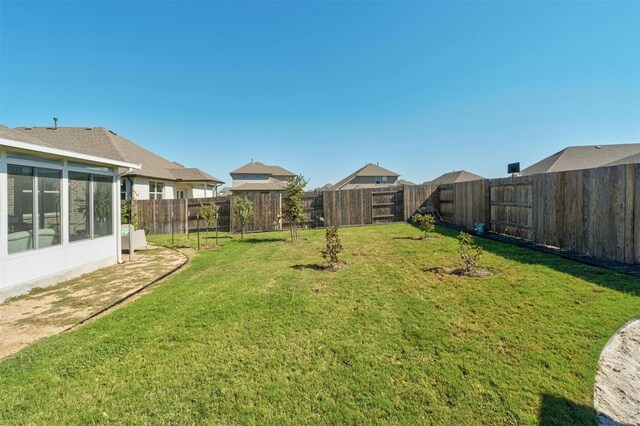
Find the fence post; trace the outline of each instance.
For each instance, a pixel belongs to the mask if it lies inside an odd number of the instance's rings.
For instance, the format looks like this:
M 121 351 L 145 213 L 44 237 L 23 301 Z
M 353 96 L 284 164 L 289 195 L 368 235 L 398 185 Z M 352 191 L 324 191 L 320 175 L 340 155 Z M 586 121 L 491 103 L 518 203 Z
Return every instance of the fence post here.
M 189 235 L 189 215 L 188 202 L 188 198 L 185 198 L 184 201 L 184 214 L 185 218 L 184 229 L 186 234 Z

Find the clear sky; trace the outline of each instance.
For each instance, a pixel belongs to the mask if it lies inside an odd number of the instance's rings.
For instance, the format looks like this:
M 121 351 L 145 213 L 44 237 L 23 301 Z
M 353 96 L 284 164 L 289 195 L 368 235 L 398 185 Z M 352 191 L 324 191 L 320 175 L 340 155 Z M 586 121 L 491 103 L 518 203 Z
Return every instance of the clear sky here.
M 487 177 L 506 176 L 506 163 L 520 161 L 524 167 L 569 145 L 640 142 L 640 2 L 396 2 L 336 1 L 260 2 L 166 1 L 14 2 L 0 1 L 0 123 L 10 126 L 52 126 L 52 117 L 59 117 L 61 126 L 103 126 L 167 158 L 206 171 L 230 183 L 229 172 L 252 159 L 281 166 L 311 178 L 310 188 L 337 181 L 368 162 L 377 162 L 417 184 L 449 171 L 465 169 Z

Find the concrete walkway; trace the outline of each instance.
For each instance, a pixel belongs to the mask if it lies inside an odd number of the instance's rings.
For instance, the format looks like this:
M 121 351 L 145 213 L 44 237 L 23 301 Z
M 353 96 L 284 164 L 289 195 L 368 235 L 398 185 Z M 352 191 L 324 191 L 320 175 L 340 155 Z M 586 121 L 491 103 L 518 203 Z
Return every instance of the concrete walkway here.
M 122 300 L 127 298 L 154 281 L 186 263 L 188 259 L 184 254 L 170 249 L 151 246 L 146 250 L 136 252 L 132 260 L 128 262 L 128 255 L 124 254 L 125 263 L 108 267 L 50 287 L 34 290 L 28 294 L 14 298 L 0 304 L 0 358 L 6 357 L 39 340 L 69 329 Z
M 599 362 L 599 367 L 596 376 L 594 394 L 594 406 L 597 412 L 600 425 L 640 425 L 640 318 L 629 322 L 616 332 L 606 345 L 601 354 Z

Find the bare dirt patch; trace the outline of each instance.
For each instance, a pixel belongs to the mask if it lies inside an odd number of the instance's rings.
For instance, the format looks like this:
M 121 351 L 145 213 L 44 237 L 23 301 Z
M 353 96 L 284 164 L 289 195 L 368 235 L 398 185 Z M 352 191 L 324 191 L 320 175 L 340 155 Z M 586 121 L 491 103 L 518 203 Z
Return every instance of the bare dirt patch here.
M 173 250 L 151 246 L 148 250 L 136 252 L 131 261 L 124 255 L 125 264 L 111 266 L 50 287 L 35 289 L 31 293 L 8 300 L 0 305 L 0 358 L 10 355 L 38 340 L 64 331 L 137 291 L 148 284 L 186 262 L 185 256 Z

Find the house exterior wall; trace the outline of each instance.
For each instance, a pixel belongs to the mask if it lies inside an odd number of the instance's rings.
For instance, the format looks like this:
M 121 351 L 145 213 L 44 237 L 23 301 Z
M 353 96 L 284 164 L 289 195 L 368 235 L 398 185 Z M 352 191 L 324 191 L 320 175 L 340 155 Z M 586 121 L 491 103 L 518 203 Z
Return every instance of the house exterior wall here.
M 348 183 L 339 189 L 342 190 L 346 190 L 360 188 L 383 188 L 389 186 L 396 185 L 398 182 L 398 176 L 387 176 L 387 184 L 377 183 L 375 182 L 383 176 L 375 177 L 377 176 L 357 176 Z
M 357 176 L 348 183 L 350 184 L 371 184 L 375 185 L 378 178 L 379 177 L 373 176 Z M 396 183 L 398 179 L 398 177 L 394 176 L 387 176 L 387 185 L 391 185 Z M 382 185 L 384 184 L 379 184 Z
M 88 167 L 70 163 L 63 159 L 44 158 L 15 153 L 0 147 L 0 302 L 6 299 L 23 293 L 32 288 L 50 285 L 116 263 L 119 257 L 120 213 L 119 192 L 120 188 L 115 169 Z M 25 250 L 10 254 L 8 240 L 10 234 L 9 215 L 9 192 L 13 190 L 8 184 L 9 180 L 7 173 L 9 164 L 21 166 L 59 170 L 61 174 L 59 193 L 59 244 L 35 249 Z M 112 202 L 110 208 L 112 231 L 111 235 L 89 238 L 77 241 L 70 241 L 70 223 L 77 219 L 69 208 L 69 200 L 76 196 L 70 189 L 68 176 L 71 171 L 111 178 Z M 45 216 L 45 227 L 50 225 Z
M 216 190 L 212 185 L 207 185 L 205 191 L 205 187 L 204 183 L 199 185 L 194 185 L 189 188 L 187 198 L 209 198 L 215 196 Z
M 232 174 L 232 188 L 239 186 L 246 183 L 265 183 L 270 181 L 270 175 L 264 174 Z

